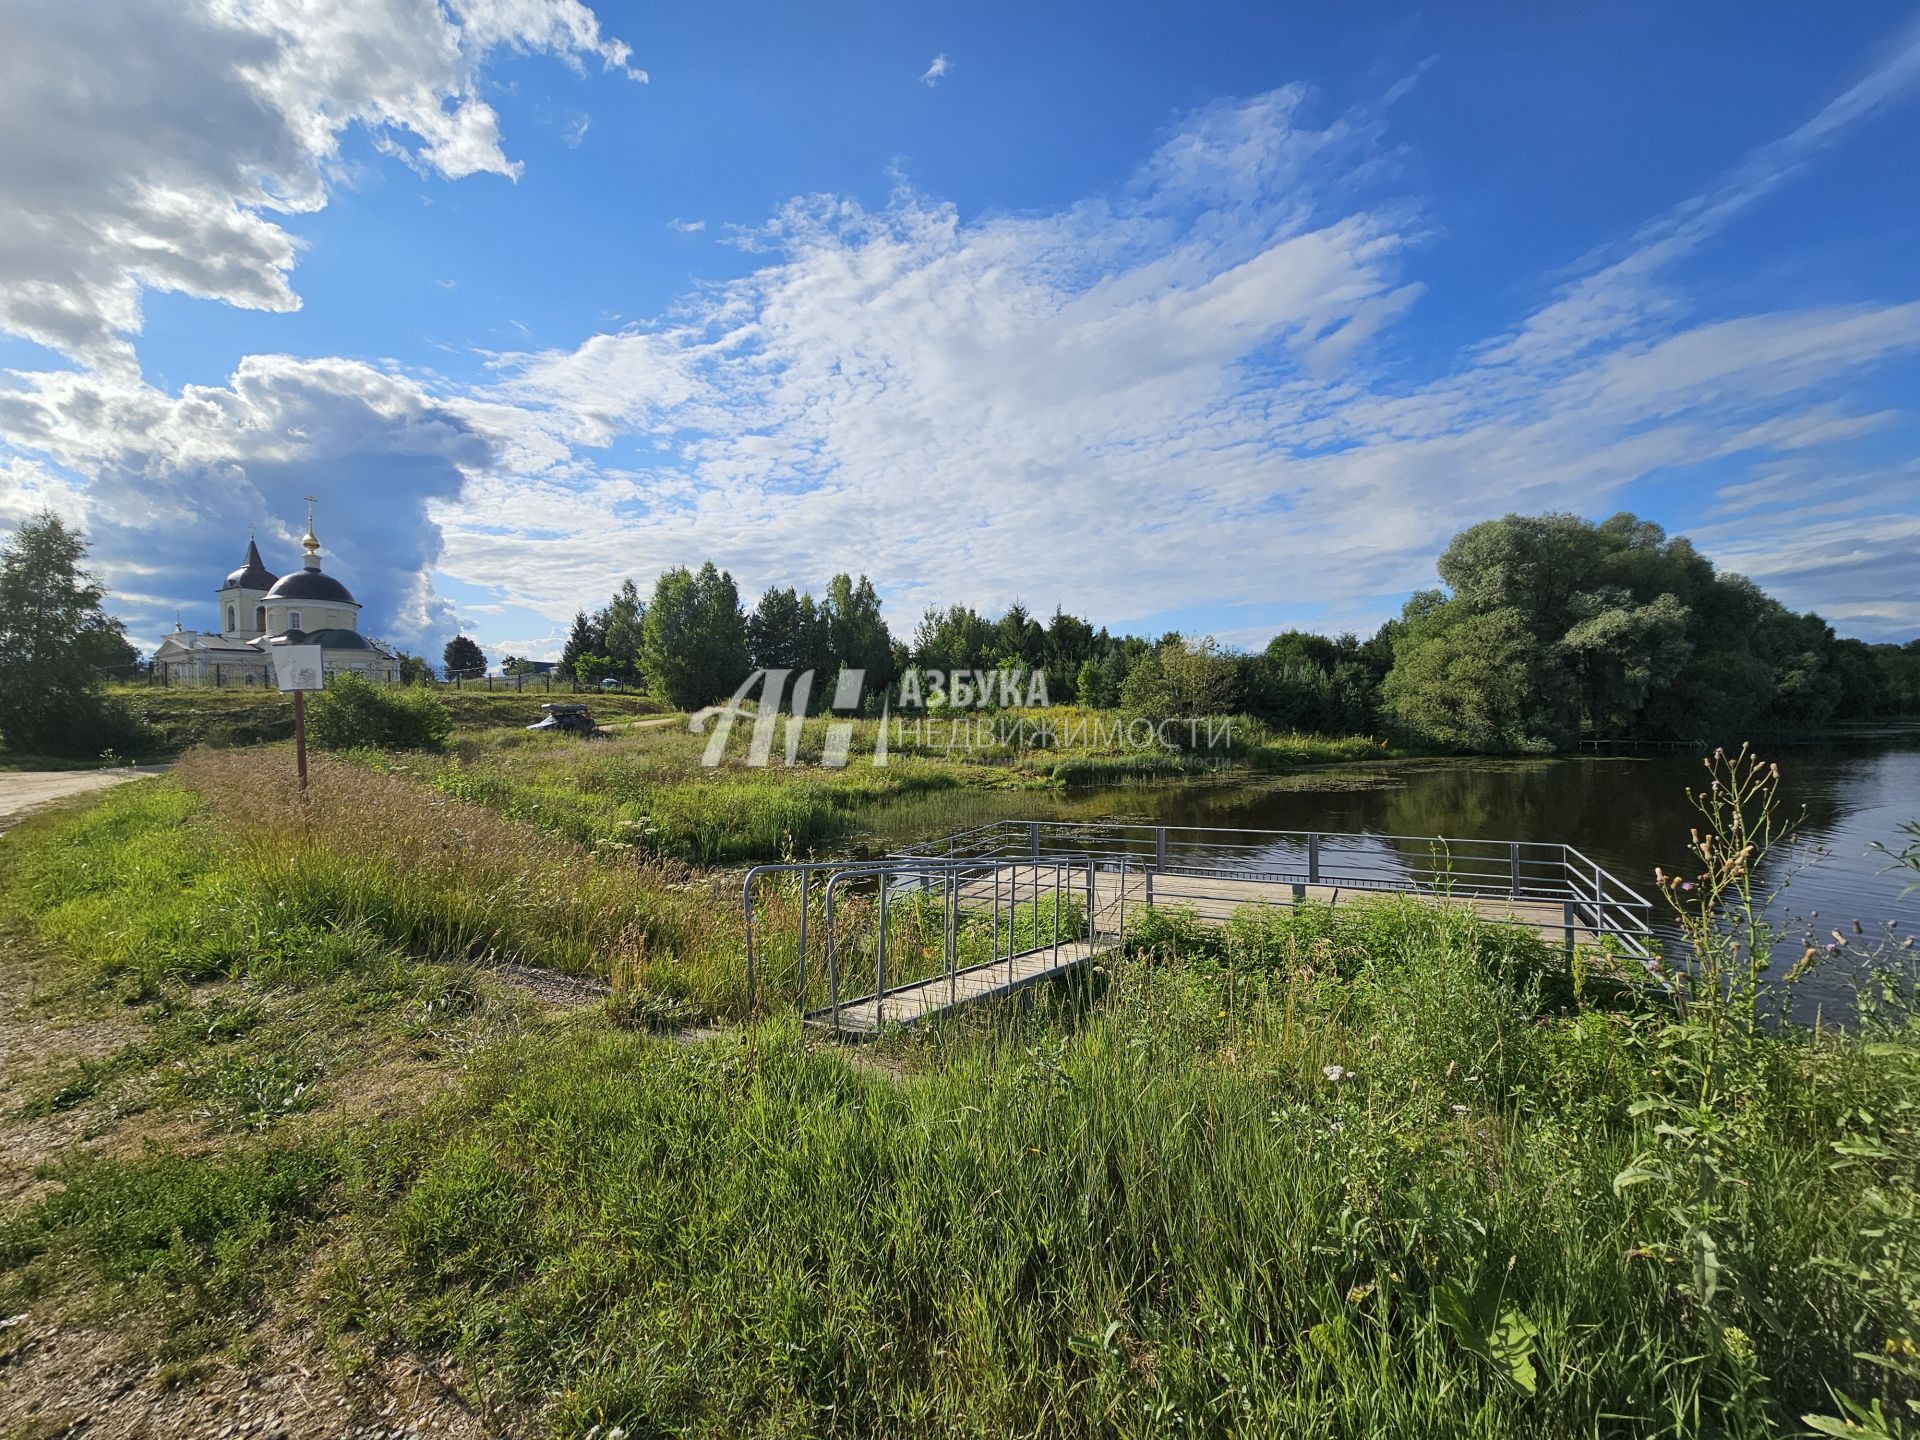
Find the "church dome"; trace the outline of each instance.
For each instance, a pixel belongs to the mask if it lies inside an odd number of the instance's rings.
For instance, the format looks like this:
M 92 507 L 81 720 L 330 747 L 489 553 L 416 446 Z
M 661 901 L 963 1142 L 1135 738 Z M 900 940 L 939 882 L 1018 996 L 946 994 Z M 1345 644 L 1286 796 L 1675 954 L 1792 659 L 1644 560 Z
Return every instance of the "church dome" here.
M 268 600 L 291 600 L 322 601 L 346 604 L 357 604 L 350 592 L 341 582 L 314 568 L 293 572 L 273 583 L 266 596 Z
M 336 628 L 326 628 L 312 631 L 288 631 L 284 639 L 291 644 L 317 645 L 330 650 L 373 650 L 372 644 L 355 631 Z
M 267 589 L 276 585 L 277 577 L 265 568 L 254 541 L 250 538 L 243 566 L 233 571 L 227 576 L 222 588 Z

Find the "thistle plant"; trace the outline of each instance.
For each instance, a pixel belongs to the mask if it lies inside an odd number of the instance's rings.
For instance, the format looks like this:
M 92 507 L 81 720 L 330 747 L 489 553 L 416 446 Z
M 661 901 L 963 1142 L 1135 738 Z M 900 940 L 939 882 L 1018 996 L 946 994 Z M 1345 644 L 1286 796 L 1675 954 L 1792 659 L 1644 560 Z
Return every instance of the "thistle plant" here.
M 1656 871 L 1656 885 L 1671 906 L 1692 958 L 1675 976 L 1674 1015 L 1645 1037 L 1670 1082 L 1664 1092 L 1642 1097 L 1628 1112 L 1653 1122 L 1648 1144 L 1612 1182 L 1616 1193 L 1638 1195 L 1636 1255 L 1673 1267 L 1678 1294 L 1702 1319 L 1711 1342 L 1732 1371 L 1740 1326 L 1759 1298 L 1746 1267 L 1752 1256 L 1751 1184 L 1743 1163 L 1764 1128 L 1763 1079 L 1759 1071 L 1759 989 L 1770 962 L 1774 934 L 1766 912 L 1778 889 L 1760 877 L 1768 856 L 1791 845 L 1797 825 L 1780 814 L 1780 768 L 1743 747 L 1733 756 L 1718 748 L 1705 762 L 1709 783 L 1687 794 L 1701 821 L 1690 832 L 1689 848 L 1699 867 L 1691 876 Z
M 1793 845 L 1799 817 L 1783 817 L 1779 800 L 1780 769 L 1777 763 L 1764 761 L 1744 743 L 1736 755 L 1717 748 L 1704 762 L 1709 784 L 1687 794 L 1702 823 L 1691 829 L 1689 849 L 1700 867 L 1691 877 L 1655 869 L 1656 885 L 1671 907 L 1691 955 L 1691 965 L 1676 980 L 1676 1002 L 1683 1018 L 1705 1021 L 1715 1041 L 1730 1024 L 1750 1035 L 1759 1028 L 1759 985 L 1770 964 L 1775 934 L 1766 912 L 1778 889 L 1760 878 L 1769 856 Z

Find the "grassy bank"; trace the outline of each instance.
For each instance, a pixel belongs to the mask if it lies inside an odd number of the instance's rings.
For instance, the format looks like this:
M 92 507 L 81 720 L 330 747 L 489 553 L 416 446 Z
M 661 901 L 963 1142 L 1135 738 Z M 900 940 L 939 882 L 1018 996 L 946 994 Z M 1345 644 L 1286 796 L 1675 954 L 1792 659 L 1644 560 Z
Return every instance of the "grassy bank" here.
M 177 754 L 197 744 L 225 748 L 289 740 L 293 731 L 291 700 L 276 690 L 118 685 L 107 687 L 108 696 L 123 703 L 158 736 L 157 753 Z M 539 718 L 539 705 L 545 701 L 580 699 L 591 705 L 601 720 L 628 719 L 660 714 L 665 707 L 648 697 L 635 695 L 575 696 L 556 692 L 553 696 L 533 689 L 521 694 L 464 689 L 436 688 L 435 693 L 447 706 L 459 731 L 528 724 Z
M 1709 996 L 1603 991 L 1526 932 L 1410 900 L 1244 912 L 1221 932 L 1161 910 L 1139 917 L 1126 955 L 1020 1011 L 987 1012 L 883 1043 L 877 1062 L 807 1043 L 789 1019 L 762 1020 L 695 1044 L 643 1032 L 679 1014 L 739 1015 L 732 882 L 583 845 L 453 797 L 426 775 L 323 761 L 306 811 L 240 755 L 212 755 L 108 795 L 82 814 L 34 818 L 0 841 L 0 912 L 57 960 L 56 1003 L 121 1016 L 132 1000 L 143 1032 L 104 1061 L 49 1069 L 6 1125 L 58 1108 L 110 1142 L 108 1152 L 58 1165 L 0 1217 L 0 1310 L 83 1305 L 171 1364 L 289 1319 L 320 1334 L 343 1372 L 398 1355 L 446 1363 L 497 1434 L 751 1435 L 1773 1435 L 1878 1404 L 1893 1435 L 1920 1383 L 1920 1030 L 1909 987 L 1874 992 L 1850 1032 L 1760 1028 L 1733 983 Z M 502 958 L 614 974 L 615 1001 L 566 1014 L 518 1012 L 494 998 L 486 967 Z M 347 1082 L 355 1055 L 411 1045 L 409 1083 L 373 1114 Z
M 1124 716 L 1063 707 L 924 724 L 862 720 L 848 726 L 851 763 L 840 769 L 819 765 L 834 720 L 808 719 L 798 738 L 799 765 L 784 766 L 784 721 L 768 766 L 747 765 L 752 723 L 737 723 L 716 767 L 703 764 L 711 737 L 677 724 L 631 731 L 591 743 L 506 730 L 463 737 L 446 756 L 363 757 L 371 763 L 420 777 L 441 792 L 592 848 L 629 849 L 707 865 L 812 853 L 846 836 L 877 806 L 965 790 L 1021 791 L 1176 779 L 1205 774 L 1279 770 L 1391 754 L 1377 741 L 1275 734 L 1247 720 L 1221 726 L 1219 750 L 1195 752 L 1127 743 Z

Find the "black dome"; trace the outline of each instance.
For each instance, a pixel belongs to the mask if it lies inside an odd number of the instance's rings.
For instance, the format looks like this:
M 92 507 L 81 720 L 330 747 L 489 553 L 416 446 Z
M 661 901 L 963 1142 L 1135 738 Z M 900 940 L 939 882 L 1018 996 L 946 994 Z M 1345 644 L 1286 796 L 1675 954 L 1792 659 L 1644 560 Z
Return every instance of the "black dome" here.
M 268 599 L 293 599 L 355 604 L 354 598 L 344 585 L 318 570 L 301 569 L 290 573 L 273 584 L 267 595 Z
M 265 568 L 254 541 L 250 538 L 244 564 L 227 576 L 222 588 L 268 589 L 276 584 L 278 578 Z
M 370 650 L 374 648 L 366 639 L 355 631 L 337 628 L 325 628 L 306 632 L 289 630 L 282 638 L 289 644 L 304 645 L 317 645 L 327 649 L 344 650 Z

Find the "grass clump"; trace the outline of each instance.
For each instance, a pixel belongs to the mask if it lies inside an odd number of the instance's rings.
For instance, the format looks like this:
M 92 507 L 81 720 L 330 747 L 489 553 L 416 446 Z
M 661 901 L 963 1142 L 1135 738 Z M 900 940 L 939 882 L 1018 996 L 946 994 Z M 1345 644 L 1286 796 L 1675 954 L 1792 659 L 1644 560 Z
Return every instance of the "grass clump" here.
M 187 1358 L 232 1338 L 264 1298 L 268 1284 L 288 1271 L 306 1229 L 333 1211 L 329 1196 L 339 1174 L 339 1156 L 330 1146 L 309 1144 L 288 1147 L 262 1146 L 214 1156 L 191 1156 L 153 1148 L 134 1160 L 94 1158 L 75 1159 L 57 1171 L 58 1189 L 26 1213 L 0 1222 L 0 1290 L 9 1308 L 46 1292 L 60 1274 L 80 1271 L 100 1282 L 106 1304 L 142 1311 L 164 1357 Z
M 453 720 L 445 704 L 428 688 L 378 685 L 352 674 L 337 674 L 308 704 L 307 731 L 314 745 L 322 749 L 343 750 L 364 747 L 404 750 L 437 750 L 443 748 L 453 732 Z
M 1848 1038 L 1795 1033 L 1755 1072 L 1743 1218 L 1727 1219 L 1720 1245 L 1765 1286 L 1704 1296 L 1647 1247 L 1640 1198 L 1616 1182 L 1654 1132 L 1640 1101 L 1683 1087 L 1657 1015 L 1584 1009 L 1548 1016 L 1497 929 L 1466 914 L 1387 905 L 1363 927 L 1330 938 L 1301 922 L 1294 964 L 1161 951 L 1120 961 L 1080 1023 L 959 1021 L 927 1039 L 904 1080 L 810 1050 L 788 1022 L 695 1046 L 606 1031 L 549 1032 L 507 1045 L 365 1176 L 358 1249 L 334 1277 L 338 1324 L 457 1356 L 493 1401 L 536 1409 L 556 1434 L 621 1424 L 636 1433 L 1160 1435 L 1164 1434 L 1767 1435 L 1833 1403 L 1827 1387 L 1897 1405 L 1906 1382 L 1854 1357 L 1911 1341 L 1912 1220 L 1914 1136 L 1881 1137 L 1872 1177 L 1836 1165 L 1861 1088 L 1910 1095 L 1911 1074 Z

